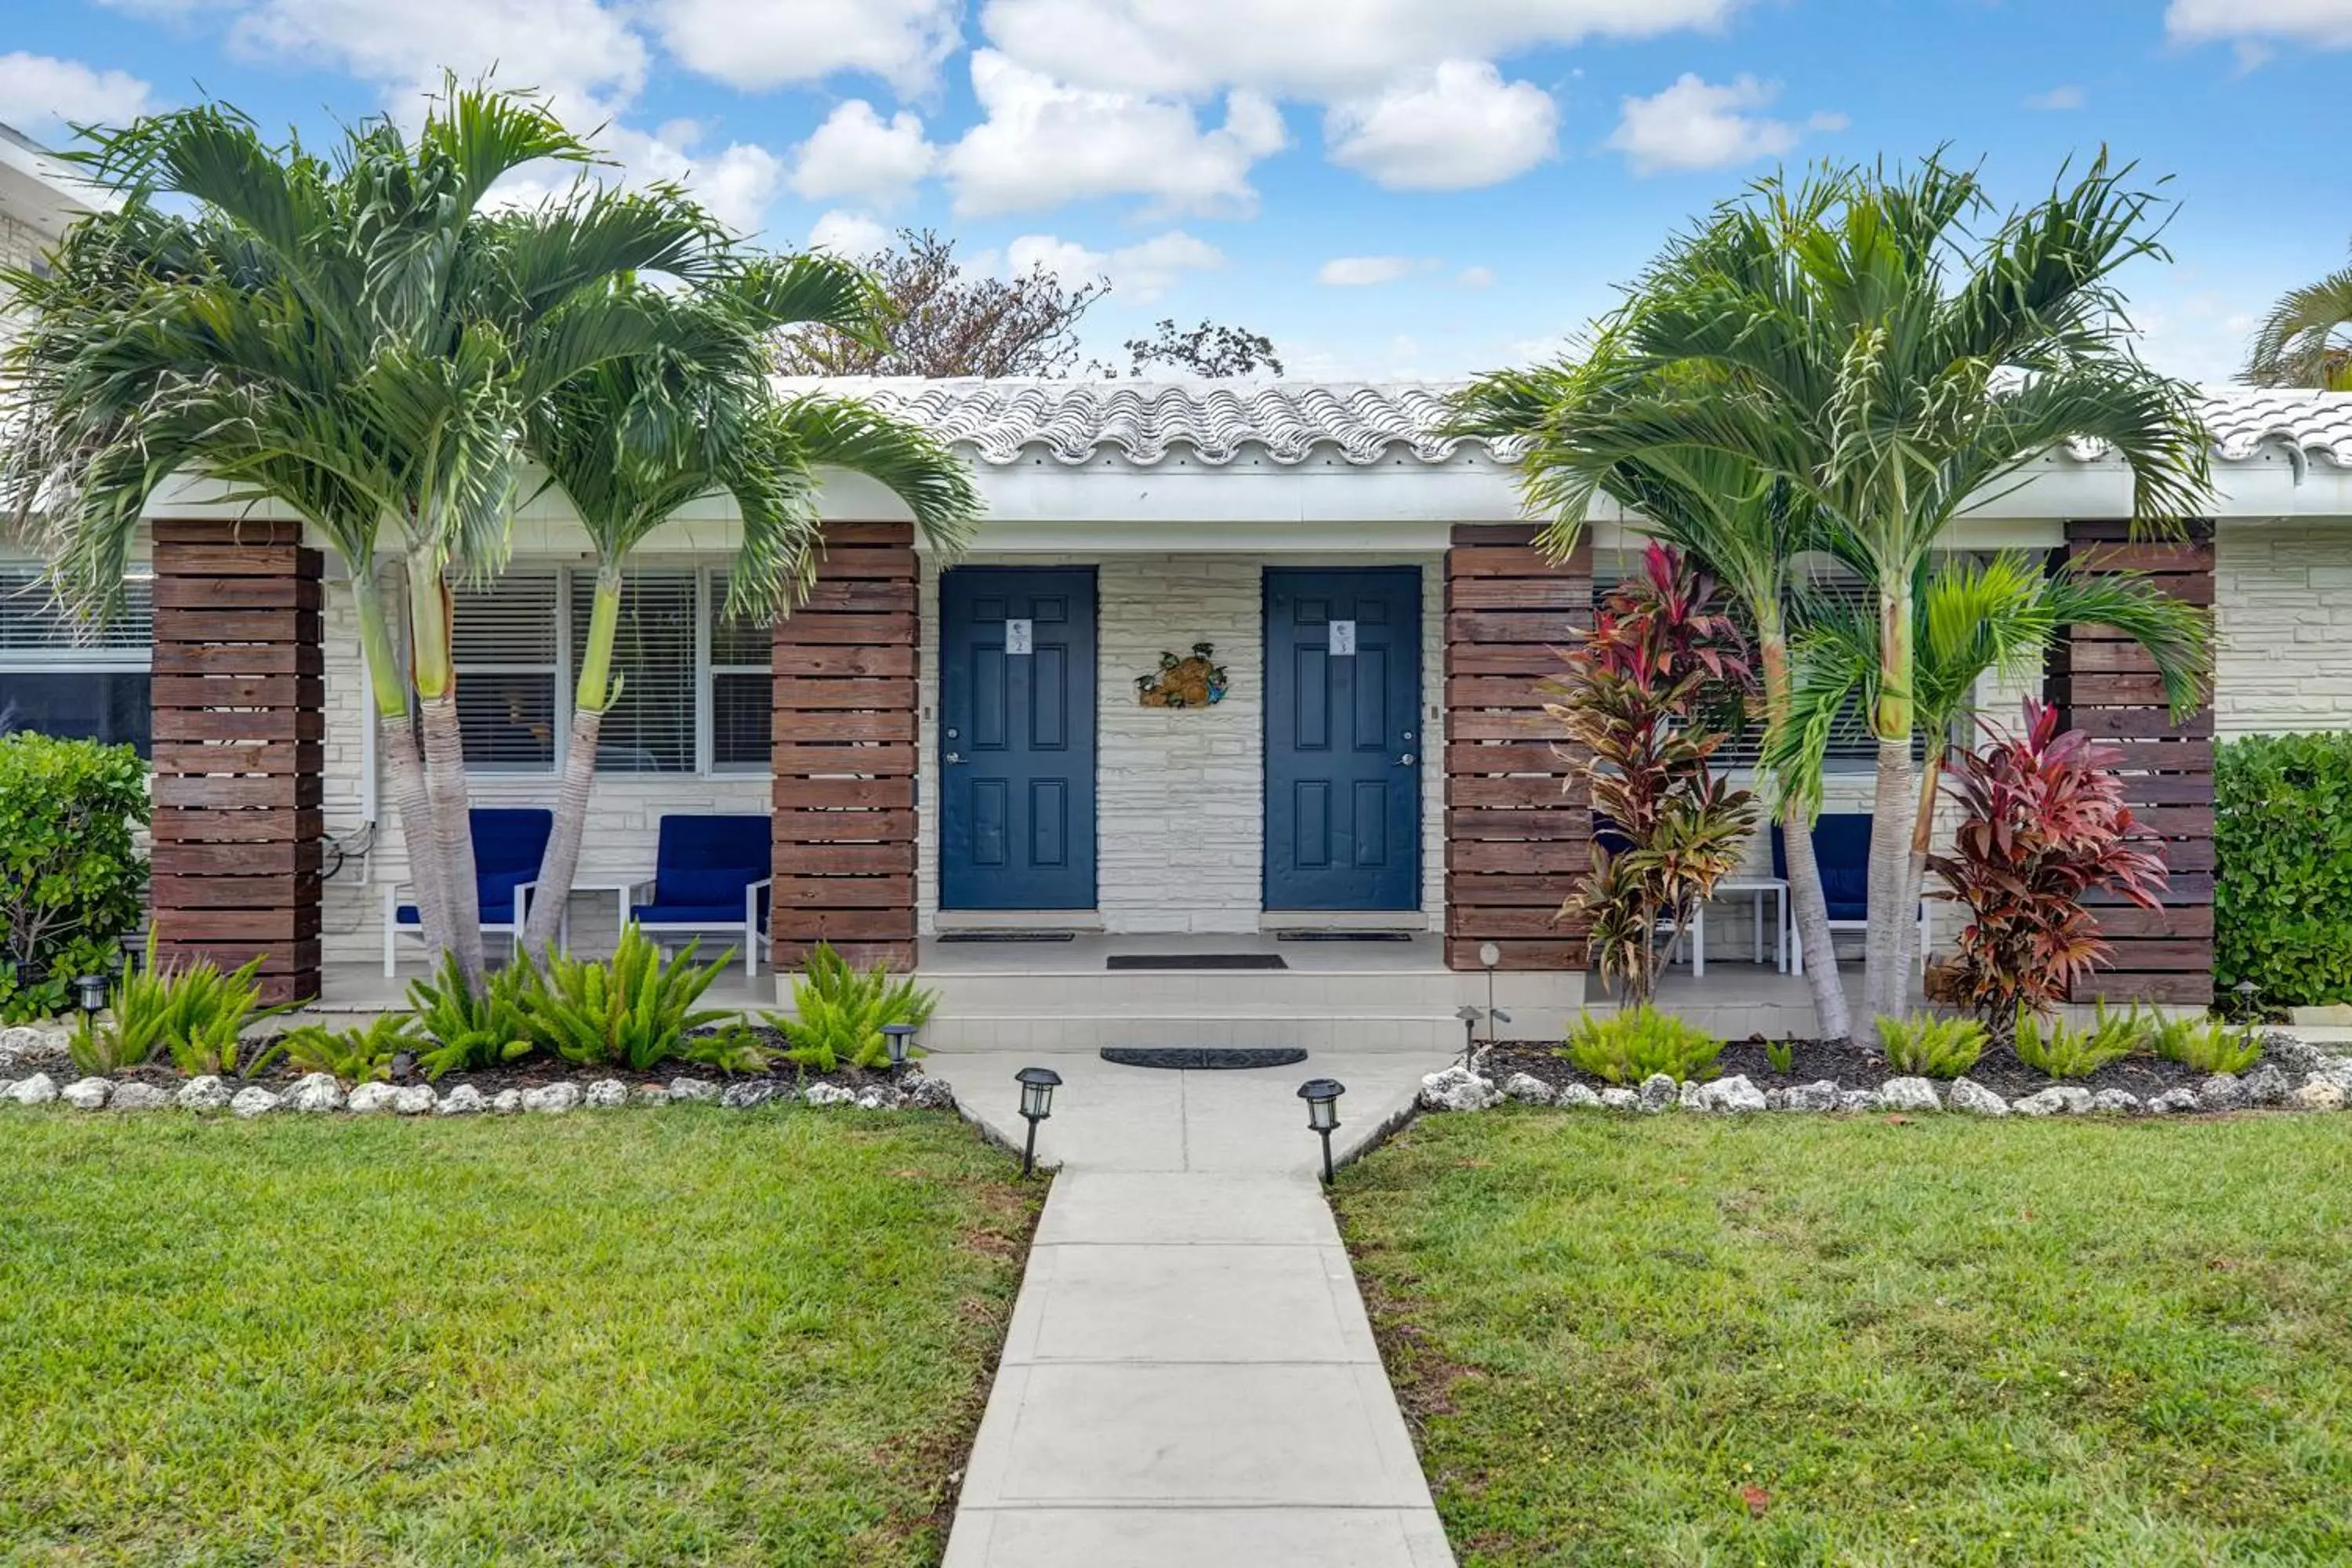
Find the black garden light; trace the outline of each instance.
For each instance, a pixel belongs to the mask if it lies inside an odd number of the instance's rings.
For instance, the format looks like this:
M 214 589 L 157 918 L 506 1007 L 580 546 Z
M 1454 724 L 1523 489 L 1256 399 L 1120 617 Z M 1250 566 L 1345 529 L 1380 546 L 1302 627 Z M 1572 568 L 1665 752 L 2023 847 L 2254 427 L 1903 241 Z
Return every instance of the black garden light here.
M 1050 1117 L 1054 1091 L 1062 1082 L 1058 1074 L 1050 1068 L 1032 1067 L 1021 1069 L 1015 1076 L 1021 1087 L 1020 1114 L 1028 1123 L 1022 1173 L 1024 1178 L 1033 1173 L 1037 1124 Z
M 1481 1016 L 1480 1008 L 1471 1004 L 1465 1004 L 1456 1010 L 1455 1016 L 1465 1025 L 1465 1047 L 1461 1063 L 1466 1070 L 1474 1065 L 1476 1047 L 1476 1027 Z
M 914 1036 L 918 1033 L 914 1025 L 902 1023 L 884 1025 L 881 1031 L 886 1037 L 889 1068 L 894 1075 L 899 1073 L 908 1066 Z
M 1337 1111 L 1338 1101 L 1345 1091 L 1344 1085 L 1333 1079 L 1321 1078 L 1309 1080 L 1299 1087 L 1297 1095 L 1307 1102 L 1309 1129 L 1318 1134 L 1322 1143 L 1323 1162 L 1323 1180 L 1328 1185 L 1335 1178 L 1330 1140 L 1339 1125 Z
M 83 974 L 75 980 L 79 1007 L 83 1015 L 86 1028 L 93 1024 L 95 1016 L 108 1004 L 109 978 L 102 974 Z

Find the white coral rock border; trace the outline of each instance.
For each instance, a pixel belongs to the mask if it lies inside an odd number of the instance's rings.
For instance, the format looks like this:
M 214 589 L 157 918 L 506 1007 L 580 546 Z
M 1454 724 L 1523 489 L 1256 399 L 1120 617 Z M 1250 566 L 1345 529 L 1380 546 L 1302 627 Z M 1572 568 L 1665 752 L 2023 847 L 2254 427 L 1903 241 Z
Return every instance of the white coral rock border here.
M 2216 1074 L 2193 1086 L 2178 1087 L 2144 1100 L 2125 1090 L 2057 1083 L 2011 1100 L 1964 1075 L 1941 1087 L 1925 1077 L 1894 1077 L 1874 1089 L 1846 1089 L 1831 1080 L 1760 1091 L 1746 1075 L 1683 1082 L 1658 1073 L 1636 1087 L 1609 1087 L 1598 1091 L 1575 1082 L 1558 1089 L 1530 1074 L 1516 1071 L 1499 1083 L 1459 1063 L 1423 1078 L 1416 1104 L 1423 1111 L 1476 1112 L 1507 1102 L 1655 1113 L 1676 1108 L 1704 1114 L 1744 1114 L 1760 1111 L 1865 1112 L 1952 1112 L 1990 1118 L 2213 1113 L 2253 1108 L 2332 1112 L 2352 1107 L 2352 1058 L 2276 1033 L 2264 1037 L 2264 1058 L 2244 1076 Z
M 604 1079 L 585 1084 L 563 1079 L 528 1089 L 508 1089 L 489 1096 L 474 1084 L 460 1082 L 437 1091 L 431 1084 L 368 1083 L 347 1089 L 330 1075 L 317 1072 L 275 1088 L 206 1076 L 189 1079 L 174 1090 L 143 1082 L 85 1075 L 62 1085 L 46 1070 L 17 1080 L 0 1079 L 0 1106 L 58 1104 L 77 1110 L 226 1112 L 240 1120 L 280 1112 L 420 1117 L 518 1113 L 564 1114 L 578 1109 L 606 1110 L 691 1102 L 719 1103 L 734 1110 L 788 1103 L 879 1110 L 915 1109 L 955 1110 L 957 1100 L 950 1081 L 913 1069 L 889 1086 L 870 1085 L 857 1092 L 821 1081 L 803 1087 L 782 1079 L 742 1079 L 728 1085 L 683 1075 L 662 1086 Z

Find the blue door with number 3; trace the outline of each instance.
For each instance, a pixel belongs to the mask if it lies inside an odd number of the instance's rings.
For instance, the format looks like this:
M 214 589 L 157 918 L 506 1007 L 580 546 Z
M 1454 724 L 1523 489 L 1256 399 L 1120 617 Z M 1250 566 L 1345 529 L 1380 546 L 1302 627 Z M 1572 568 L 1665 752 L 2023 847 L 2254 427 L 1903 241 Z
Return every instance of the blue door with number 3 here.
M 1092 570 L 967 567 L 950 570 L 940 579 L 940 905 L 949 910 L 1083 910 L 1096 903 L 1096 580 Z
M 1405 910 L 1420 907 L 1421 573 L 1410 568 L 1265 571 L 1266 716 L 1265 906 L 1276 910 Z

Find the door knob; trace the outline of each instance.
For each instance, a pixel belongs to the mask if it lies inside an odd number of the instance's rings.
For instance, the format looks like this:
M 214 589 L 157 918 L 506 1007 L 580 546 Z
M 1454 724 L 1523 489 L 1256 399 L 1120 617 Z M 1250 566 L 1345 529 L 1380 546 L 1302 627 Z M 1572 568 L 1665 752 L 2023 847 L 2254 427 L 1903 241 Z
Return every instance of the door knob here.
M 1417 759 L 1413 752 L 1406 752 L 1397 760 L 1395 765 L 1402 766 L 1411 766 L 1416 764 Z
M 960 752 L 951 751 L 946 753 L 944 760 L 947 763 L 952 764 L 961 763 L 964 761 Z

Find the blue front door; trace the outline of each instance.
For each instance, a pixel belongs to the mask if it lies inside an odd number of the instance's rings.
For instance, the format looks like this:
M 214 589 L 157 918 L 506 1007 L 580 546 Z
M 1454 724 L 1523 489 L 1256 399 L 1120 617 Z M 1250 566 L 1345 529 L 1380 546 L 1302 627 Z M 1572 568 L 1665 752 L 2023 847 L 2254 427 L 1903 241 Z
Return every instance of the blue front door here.
M 1096 581 L 1090 569 L 966 567 L 946 572 L 940 581 L 940 904 L 950 910 L 1090 910 L 1096 903 Z
M 1418 909 L 1420 804 L 1421 573 L 1413 567 L 1346 570 L 1268 570 L 1265 575 L 1266 742 L 1265 903 L 1270 910 Z

